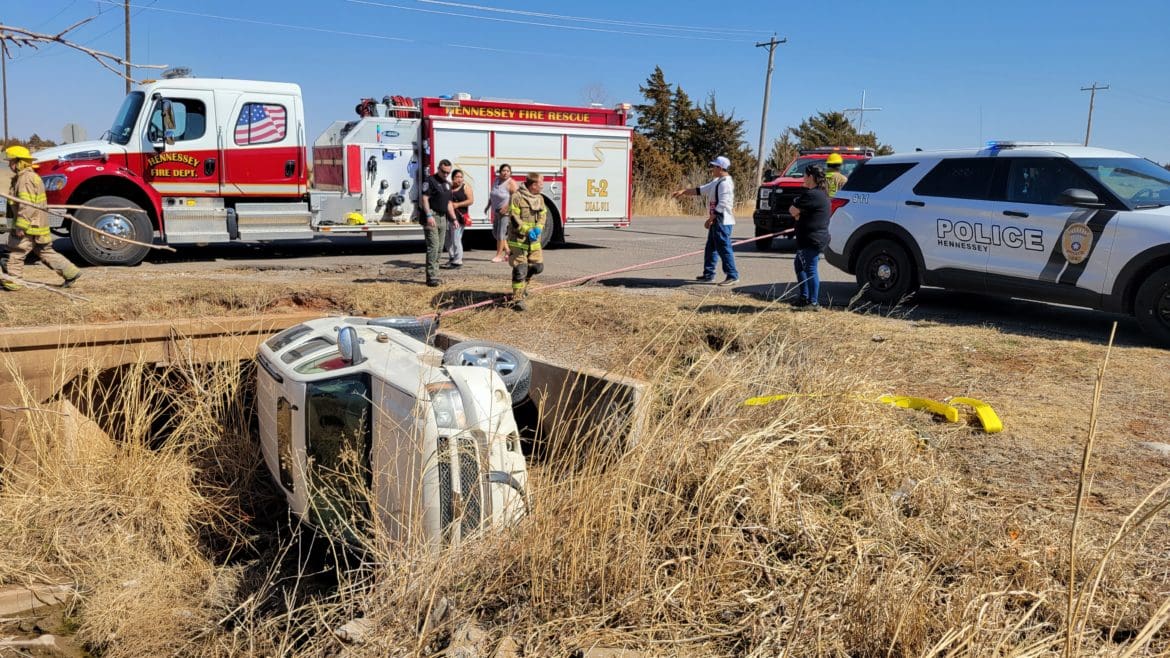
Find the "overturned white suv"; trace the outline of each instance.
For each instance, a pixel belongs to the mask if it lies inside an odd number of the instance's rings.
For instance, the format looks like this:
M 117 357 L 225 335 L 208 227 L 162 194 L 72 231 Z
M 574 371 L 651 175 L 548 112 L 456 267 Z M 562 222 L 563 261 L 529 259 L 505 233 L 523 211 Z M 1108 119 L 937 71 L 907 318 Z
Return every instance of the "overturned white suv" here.
M 290 327 L 261 345 L 258 352 L 257 401 L 262 451 L 270 473 L 287 498 L 292 512 L 317 529 L 359 544 L 377 523 L 392 540 L 438 546 L 459 542 L 491 526 L 512 523 L 526 512 L 527 470 L 512 406 L 526 399 L 532 366 L 523 353 L 505 346 L 477 341 L 458 343 L 444 352 L 428 345 L 430 326 L 409 318 L 329 317 Z
M 898 303 L 921 285 L 1053 302 L 1134 315 L 1142 329 L 1159 342 L 1170 343 L 1170 170 L 1128 153 L 1081 146 L 1030 142 L 992 142 L 982 150 L 911 153 L 873 158 L 856 169 L 833 201 L 830 245 L 825 258 L 838 268 L 854 274 L 868 301 L 884 304 Z

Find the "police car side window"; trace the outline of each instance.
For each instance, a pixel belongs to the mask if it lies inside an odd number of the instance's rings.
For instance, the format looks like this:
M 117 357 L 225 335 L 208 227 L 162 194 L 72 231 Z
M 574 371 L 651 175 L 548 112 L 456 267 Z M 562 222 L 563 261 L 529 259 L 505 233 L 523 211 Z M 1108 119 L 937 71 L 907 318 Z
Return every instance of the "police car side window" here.
M 1070 188 L 1086 189 L 1097 193 L 1097 187 L 1072 161 L 1065 158 L 1009 158 L 1010 165 L 1007 181 L 1006 199 L 1008 202 L 1047 205 L 1059 205 L 1060 194 Z
M 990 158 L 954 158 L 943 160 L 920 181 L 912 190 L 916 195 L 968 199 L 988 199 L 996 161 Z

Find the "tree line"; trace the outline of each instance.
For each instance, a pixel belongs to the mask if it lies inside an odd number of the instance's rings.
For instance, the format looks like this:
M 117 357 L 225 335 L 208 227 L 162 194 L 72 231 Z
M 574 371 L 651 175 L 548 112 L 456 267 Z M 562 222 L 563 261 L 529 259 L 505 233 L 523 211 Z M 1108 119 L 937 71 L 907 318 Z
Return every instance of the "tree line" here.
M 707 163 L 717 155 L 726 155 L 732 162 L 731 174 L 737 182 L 737 196 L 744 201 L 754 196 L 757 161 L 754 151 L 745 138 L 744 120 L 735 118 L 734 111 L 720 110 L 714 93 L 709 93 L 703 102 L 698 103 L 679 85 L 669 83 L 661 67 L 657 67 L 639 88 L 644 102 L 635 105 L 636 125 L 633 138 L 635 195 L 660 196 L 686 183 L 695 183 L 705 180 Z M 787 128 L 781 136 L 774 140 L 764 166 L 779 171 L 795 157 L 799 149 L 826 146 L 869 146 L 881 154 L 893 153 L 892 148 L 879 142 L 874 132 L 858 133 L 842 112 L 821 112 L 803 121 L 799 126 Z

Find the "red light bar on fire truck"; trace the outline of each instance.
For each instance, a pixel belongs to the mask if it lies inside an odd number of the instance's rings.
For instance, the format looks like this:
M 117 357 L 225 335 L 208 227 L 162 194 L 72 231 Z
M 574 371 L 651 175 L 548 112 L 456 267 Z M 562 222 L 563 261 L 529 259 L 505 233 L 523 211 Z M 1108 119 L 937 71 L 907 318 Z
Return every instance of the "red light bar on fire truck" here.
M 874 148 L 851 146 L 832 146 L 828 147 L 819 147 L 803 149 L 799 150 L 800 155 L 821 154 L 830 154 L 835 152 L 843 154 L 856 155 L 862 155 L 870 157 L 874 157 L 875 153 Z

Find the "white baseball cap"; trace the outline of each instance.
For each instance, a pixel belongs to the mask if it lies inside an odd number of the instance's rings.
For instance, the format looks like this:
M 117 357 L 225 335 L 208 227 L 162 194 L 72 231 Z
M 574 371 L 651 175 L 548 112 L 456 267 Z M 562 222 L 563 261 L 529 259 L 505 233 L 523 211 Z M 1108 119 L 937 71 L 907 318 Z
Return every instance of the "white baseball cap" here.
M 718 156 L 709 163 L 711 166 L 716 166 L 724 170 L 729 170 L 731 164 L 728 158 L 723 156 Z

